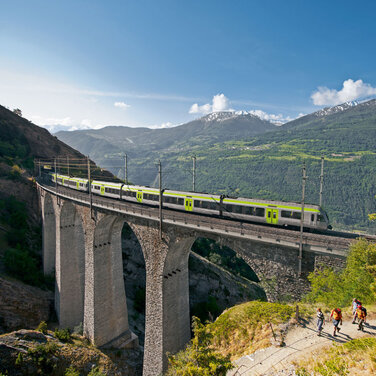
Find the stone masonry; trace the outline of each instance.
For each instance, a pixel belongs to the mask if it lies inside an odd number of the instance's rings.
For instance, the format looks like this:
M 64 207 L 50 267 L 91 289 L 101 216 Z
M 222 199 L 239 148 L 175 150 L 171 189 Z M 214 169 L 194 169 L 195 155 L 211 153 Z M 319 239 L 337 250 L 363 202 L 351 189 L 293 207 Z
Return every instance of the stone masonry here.
M 298 252 L 296 248 L 238 238 L 227 234 L 215 234 L 198 229 L 185 228 L 165 223 L 160 238 L 158 222 L 147 217 L 142 218 L 105 209 L 90 209 L 88 204 L 64 199 L 39 188 L 43 221 L 43 249 L 44 271 L 47 275 L 55 269 L 56 277 L 55 304 L 60 326 L 72 328 L 83 322 L 84 333 L 96 346 L 127 347 L 138 346 L 137 338 L 129 329 L 125 290 L 124 285 L 121 240 L 122 229 L 125 221 L 135 234 L 141 247 L 145 262 L 146 274 L 146 302 L 143 376 L 160 376 L 167 368 L 167 353 L 175 353 L 183 348 L 190 338 L 188 258 L 191 247 L 197 237 L 211 238 L 233 249 L 245 260 L 256 273 L 261 282 L 270 301 L 285 299 L 299 299 L 308 288 L 307 274 L 326 261 L 338 269 L 343 266 L 345 255 L 317 254 L 306 245 L 303 249 L 302 275 L 298 277 Z

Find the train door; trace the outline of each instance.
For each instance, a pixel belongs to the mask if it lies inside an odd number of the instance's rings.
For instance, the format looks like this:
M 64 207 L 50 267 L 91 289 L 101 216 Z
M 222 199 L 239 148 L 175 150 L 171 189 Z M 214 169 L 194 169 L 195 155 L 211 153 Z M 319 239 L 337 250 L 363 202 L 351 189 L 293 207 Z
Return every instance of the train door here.
M 189 197 L 186 197 L 185 200 L 185 210 L 188 211 L 192 211 L 193 209 L 193 199 Z
M 315 214 L 311 213 L 310 216 L 310 225 L 312 226 L 316 224 L 316 221 Z
M 79 184 L 80 184 L 77 180 L 76 185 L 77 190 L 81 189 L 80 188 Z
M 142 203 L 143 198 L 143 194 L 142 191 L 138 191 L 137 194 L 137 196 L 136 197 L 138 202 L 141 203 Z
M 278 209 L 268 208 L 266 210 L 266 219 L 267 223 L 272 224 L 278 224 Z
M 105 187 L 103 186 L 101 186 L 100 189 L 100 194 L 103 195 L 104 195 L 105 191 Z

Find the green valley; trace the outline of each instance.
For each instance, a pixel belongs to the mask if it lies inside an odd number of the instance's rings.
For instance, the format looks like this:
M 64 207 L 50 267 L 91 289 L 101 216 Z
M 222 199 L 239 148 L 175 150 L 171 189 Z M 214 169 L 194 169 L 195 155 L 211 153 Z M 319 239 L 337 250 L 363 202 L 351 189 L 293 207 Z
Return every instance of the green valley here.
M 368 214 L 376 211 L 376 113 L 376 99 L 355 106 L 343 105 L 327 109 L 302 117 L 278 127 L 267 126 L 262 133 L 257 123 L 257 134 L 251 131 L 254 124 L 239 127 L 235 117 L 228 121 L 201 121 L 201 127 L 189 123 L 175 128 L 159 130 L 162 134 L 151 141 L 150 136 L 155 130 L 140 130 L 118 127 L 109 127 L 96 131 L 83 131 L 57 133 L 59 138 L 83 152 L 87 152 L 99 164 L 110 169 L 120 177 L 123 173 L 122 153 L 128 152 L 129 178 L 135 184 L 157 185 L 157 159 L 162 161 L 164 174 L 163 179 L 165 187 L 183 190 L 192 188 L 192 155 L 197 157 L 196 190 L 238 196 L 301 201 L 301 170 L 304 162 L 307 168 L 307 202 L 319 203 L 319 180 L 322 154 L 325 158 L 323 206 L 327 211 L 334 227 L 338 229 L 354 229 L 374 232 L 374 225 L 369 222 Z M 98 150 L 92 142 L 93 136 L 102 145 Z M 119 145 L 127 131 L 127 144 Z M 198 136 L 194 137 L 195 128 Z M 149 136 L 145 139 L 145 131 Z

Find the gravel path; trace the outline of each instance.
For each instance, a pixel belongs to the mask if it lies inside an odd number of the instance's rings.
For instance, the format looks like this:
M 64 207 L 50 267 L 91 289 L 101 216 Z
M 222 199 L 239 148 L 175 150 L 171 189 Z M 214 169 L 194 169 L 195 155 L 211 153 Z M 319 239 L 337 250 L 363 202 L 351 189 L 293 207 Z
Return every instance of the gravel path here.
M 227 376 L 248 376 L 259 375 L 272 376 L 283 375 L 287 376 L 291 375 L 295 375 L 294 368 L 291 362 L 301 357 L 308 355 L 314 350 L 320 347 L 330 345 L 332 342 L 343 343 L 353 339 L 368 335 L 376 336 L 376 320 L 372 319 L 365 325 L 364 333 L 357 330 L 357 325 L 351 324 L 351 320 L 344 321 L 339 334 L 333 338 L 333 324 L 327 320 L 321 336 L 317 336 L 316 325 L 316 320 L 298 326 L 288 332 L 285 341 L 286 346 L 282 347 L 277 347 L 273 346 L 242 357 L 234 362 L 237 365 L 235 369 L 227 373 Z

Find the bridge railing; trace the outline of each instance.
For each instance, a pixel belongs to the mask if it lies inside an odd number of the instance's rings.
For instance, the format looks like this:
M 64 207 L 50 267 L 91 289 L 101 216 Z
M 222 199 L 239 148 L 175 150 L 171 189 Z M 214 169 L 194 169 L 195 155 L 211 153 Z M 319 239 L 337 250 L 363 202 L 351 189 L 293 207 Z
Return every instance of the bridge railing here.
M 271 243 L 295 247 L 299 247 L 299 232 L 293 230 L 267 226 L 239 221 L 235 221 L 216 217 L 208 217 L 193 213 L 178 212 L 164 208 L 163 213 L 163 222 L 192 229 L 199 232 L 219 234 L 228 234 L 229 237 L 246 238 L 258 241 Z M 132 203 L 94 195 L 92 195 L 91 202 L 93 207 L 123 214 L 136 216 L 154 221 L 159 221 L 159 207 L 140 206 L 136 203 Z M 350 243 L 350 239 L 320 234 L 305 232 L 303 235 L 303 244 L 312 247 L 321 252 L 331 253 L 334 251 L 346 251 Z M 88 194 L 60 187 L 46 186 L 41 186 L 41 188 L 52 193 L 64 198 L 68 198 L 87 205 L 90 204 L 90 198 Z

